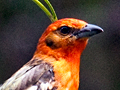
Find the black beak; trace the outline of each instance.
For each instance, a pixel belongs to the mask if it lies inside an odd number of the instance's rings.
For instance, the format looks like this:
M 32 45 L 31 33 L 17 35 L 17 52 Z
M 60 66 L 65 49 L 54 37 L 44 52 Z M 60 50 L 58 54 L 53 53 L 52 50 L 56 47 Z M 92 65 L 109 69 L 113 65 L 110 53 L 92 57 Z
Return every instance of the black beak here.
M 103 32 L 103 29 L 101 27 L 91 24 L 87 24 L 85 27 L 80 30 L 74 32 L 73 35 L 77 37 L 77 39 L 85 37 L 90 37 L 99 33 Z

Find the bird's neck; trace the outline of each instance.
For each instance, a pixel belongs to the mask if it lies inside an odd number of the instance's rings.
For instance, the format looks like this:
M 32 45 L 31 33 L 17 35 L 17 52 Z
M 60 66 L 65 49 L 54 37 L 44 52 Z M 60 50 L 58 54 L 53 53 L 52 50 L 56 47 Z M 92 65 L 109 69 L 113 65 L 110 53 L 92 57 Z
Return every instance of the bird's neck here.
M 67 48 L 63 47 L 63 48 L 53 50 L 45 45 L 44 43 L 40 45 L 38 45 L 37 50 L 35 53 L 35 56 L 39 55 L 43 55 L 40 57 L 45 57 L 43 58 L 47 60 L 45 61 L 52 63 L 54 69 L 55 75 L 56 80 L 59 81 L 61 88 L 57 90 L 65 90 L 63 89 L 67 90 L 68 87 L 68 90 L 78 90 L 79 84 L 79 73 L 80 69 L 79 71 L 80 63 L 80 56 L 85 47 L 87 43 L 87 41 L 81 41 L 80 43 L 76 43 L 76 46 L 67 46 Z M 71 88 L 73 89 L 70 89 Z
M 76 42 L 72 45 L 70 45 L 58 48 L 59 49 L 53 49 L 46 45 L 47 44 L 43 41 L 44 42 L 39 42 L 37 46 L 37 48 L 35 52 L 35 56 L 36 54 L 39 55 L 46 55 L 51 56 L 51 55 L 55 57 L 57 58 L 55 59 L 63 58 L 68 59 L 66 60 L 71 61 L 71 57 L 72 59 L 73 57 L 72 62 L 74 58 L 75 59 L 74 57 L 79 57 L 80 58 L 81 53 L 82 53 L 86 46 L 88 40 L 82 40 L 78 42 Z

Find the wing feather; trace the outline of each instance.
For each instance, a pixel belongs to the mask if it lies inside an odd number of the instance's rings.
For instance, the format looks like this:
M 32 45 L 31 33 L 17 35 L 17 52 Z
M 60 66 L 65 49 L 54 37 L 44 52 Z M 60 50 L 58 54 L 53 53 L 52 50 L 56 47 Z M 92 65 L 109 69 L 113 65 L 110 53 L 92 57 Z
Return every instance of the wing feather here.
M 24 89 L 28 90 L 32 90 L 30 88 L 31 88 L 35 87 L 34 88 L 33 90 L 35 90 L 35 88 L 37 87 L 37 89 L 36 90 L 43 90 L 43 89 L 41 89 L 44 87 L 43 84 L 46 85 L 46 89 L 44 89 L 45 90 L 50 90 L 55 86 L 52 84 L 55 84 L 54 75 L 53 68 L 50 64 L 45 62 L 41 60 L 41 62 L 40 63 L 36 65 L 34 64 L 31 66 L 27 64 L 25 65 L 19 70 L 10 78 L 1 86 L 0 90 L 26 90 Z M 33 61 L 35 60 L 31 60 L 29 63 Z

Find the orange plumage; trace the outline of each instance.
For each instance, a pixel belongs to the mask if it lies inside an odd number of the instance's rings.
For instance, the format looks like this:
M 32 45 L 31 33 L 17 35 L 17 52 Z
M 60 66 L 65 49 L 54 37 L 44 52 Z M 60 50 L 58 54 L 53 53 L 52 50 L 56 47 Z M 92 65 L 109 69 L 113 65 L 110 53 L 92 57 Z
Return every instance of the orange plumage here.
M 79 84 L 79 74 L 80 58 L 81 54 L 85 48 L 89 37 L 99 33 L 103 31 L 100 27 L 93 25 L 87 23 L 81 20 L 72 18 L 66 18 L 57 21 L 48 26 L 48 27 L 43 34 L 39 40 L 35 53 L 32 59 L 19 70 L 9 79 L 4 83 L 1 90 L 5 90 L 14 89 L 19 90 L 23 89 L 32 90 L 39 90 L 37 89 L 44 90 L 78 90 Z M 24 74 L 19 74 L 22 73 Z M 23 83 L 25 84 L 20 84 Z

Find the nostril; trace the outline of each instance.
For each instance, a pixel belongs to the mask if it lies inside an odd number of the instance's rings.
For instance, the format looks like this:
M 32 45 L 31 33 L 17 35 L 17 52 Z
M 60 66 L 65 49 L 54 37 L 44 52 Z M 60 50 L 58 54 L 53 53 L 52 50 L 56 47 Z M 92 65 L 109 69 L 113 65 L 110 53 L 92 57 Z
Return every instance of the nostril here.
M 84 26 L 87 27 L 87 25 Z

